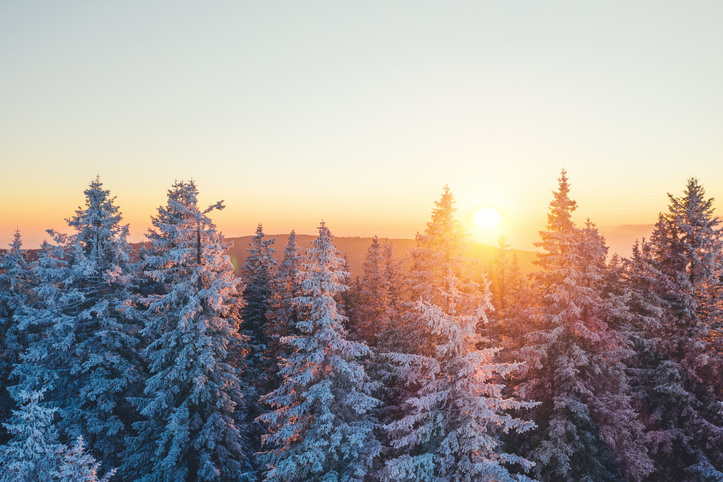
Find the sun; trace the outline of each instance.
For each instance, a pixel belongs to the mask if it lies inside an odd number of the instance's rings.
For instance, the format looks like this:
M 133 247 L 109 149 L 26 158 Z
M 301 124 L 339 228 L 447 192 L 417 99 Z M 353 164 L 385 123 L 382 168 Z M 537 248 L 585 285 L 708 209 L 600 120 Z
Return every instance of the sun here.
M 486 229 L 490 229 L 495 227 L 502 221 L 502 217 L 499 211 L 492 207 L 487 206 L 481 208 L 474 214 L 473 219 L 474 224 L 482 228 Z

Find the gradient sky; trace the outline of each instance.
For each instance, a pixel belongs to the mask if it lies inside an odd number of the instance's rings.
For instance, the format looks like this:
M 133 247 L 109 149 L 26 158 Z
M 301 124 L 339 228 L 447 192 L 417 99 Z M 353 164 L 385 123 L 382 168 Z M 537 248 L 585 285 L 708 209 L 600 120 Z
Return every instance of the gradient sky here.
M 223 199 L 228 208 L 213 217 L 227 236 L 251 234 L 260 221 L 268 233 L 313 232 L 323 217 L 336 235 L 409 237 L 423 228 L 445 184 L 450 186 L 465 220 L 481 205 L 494 204 L 505 216 L 501 229 L 516 247 L 529 249 L 543 223 L 560 168 L 567 168 L 580 220 L 589 217 L 600 226 L 652 223 L 667 204 L 667 193 L 680 194 L 688 177 L 697 175 L 710 196 L 723 200 L 723 3 L 716 1 L 549 1 L 358 1 L 187 2 L 174 0 L 108 2 L 0 1 L 0 244 L 6 245 L 19 226 L 28 247 L 38 246 L 47 228 L 67 230 L 65 221 L 84 200 L 83 192 L 96 173 L 117 198 L 135 241 L 140 239 L 174 179 L 196 179 L 204 205 Z M 497 234 L 476 231 L 476 238 L 490 243 Z

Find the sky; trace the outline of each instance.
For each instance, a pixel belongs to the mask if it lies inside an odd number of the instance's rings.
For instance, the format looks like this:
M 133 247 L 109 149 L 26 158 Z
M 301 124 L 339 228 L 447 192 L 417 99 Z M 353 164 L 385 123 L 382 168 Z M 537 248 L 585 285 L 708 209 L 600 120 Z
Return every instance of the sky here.
M 224 200 L 227 208 L 213 218 L 227 237 L 252 234 L 260 221 L 266 233 L 314 233 L 322 218 L 337 236 L 411 237 L 423 229 L 446 184 L 453 191 L 461 219 L 469 221 L 480 206 L 493 206 L 502 213 L 503 223 L 494 230 L 471 229 L 474 239 L 492 244 L 501 232 L 518 248 L 530 250 L 546 220 L 546 212 L 562 168 L 566 169 L 578 204 L 577 221 L 591 220 L 601 227 L 653 223 L 669 202 L 666 193 L 680 195 L 689 176 L 698 177 L 709 196 L 723 200 L 723 4 L 718 1 L 548 1 L 289 1 L 255 2 L 234 1 L 0 2 L 0 245 L 8 245 L 17 226 L 29 248 L 38 246 L 49 228 L 68 232 L 66 221 L 84 201 L 83 191 L 97 174 L 116 198 L 135 242 L 141 239 L 175 179 L 196 180 L 203 205 Z

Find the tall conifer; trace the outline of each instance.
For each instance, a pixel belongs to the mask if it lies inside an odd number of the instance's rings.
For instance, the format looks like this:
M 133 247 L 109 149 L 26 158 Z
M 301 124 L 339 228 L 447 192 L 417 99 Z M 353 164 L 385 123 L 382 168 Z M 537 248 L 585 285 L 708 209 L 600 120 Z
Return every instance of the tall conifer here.
M 392 397 L 399 405 L 396 411 L 392 410 L 385 426 L 393 450 L 382 474 L 390 480 L 514 480 L 507 464 L 519 464 L 525 471 L 532 465 L 524 459 L 506 452 L 499 442 L 499 435 L 510 430 L 523 432 L 533 425 L 515 418 L 504 411 L 529 407 L 535 404 L 504 398 L 499 378 L 520 368 L 517 364 L 499 363 L 495 361 L 496 348 L 479 349 L 489 340 L 483 340 L 477 330 L 478 324 L 486 321 L 486 313 L 490 308 L 490 293 L 486 281 L 482 292 L 466 271 L 462 256 L 466 235 L 461 225 L 454 217 L 454 198 L 446 186 L 441 199 L 437 203 L 425 233 L 417 235 L 418 246 L 412 253 L 411 292 L 413 296 L 406 318 L 408 342 L 402 346 L 407 352 L 387 354 L 388 358 L 398 366 L 397 379 L 405 388 Z
M 44 242 L 35 274 L 38 284 L 35 294 L 37 301 L 16 316 L 19 331 L 24 333 L 28 346 L 14 372 L 19 382 L 18 390 L 33 392 L 47 387 L 47 399 L 60 409 L 58 425 L 63 436 L 74 439 L 82 435 L 89 443 L 91 450 L 110 465 L 116 465 L 132 415 L 125 397 L 131 394 L 139 375 L 136 354 L 137 340 L 133 333 L 135 326 L 125 315 L 125 303 L 129 295 L 131 275 L 129 262 L 130 248 L 126 240 L 128 232 L 115 201 L 96 177 L 85 191 L 85 203 L 67 223 L 75 231 L 70 235 L 51 232 L 55 244 Z
M 652 470 L 652 464 L 642 443 L 642 426 L 632 405 L 623 360 L 631 354 L 623 337 L 609 326 L 614 317 L 627 316 L 622 297 L 606 295 L 605 282 L 607 248 L 594 225 L 588 222 L 583 229 L 576 227 L 571 217 L 578 204 L 570 198 L 568 180 L 564 169 L 548 213 L 547 231 L 540 231 L 541 241 L 536 245 L 542 249 L 537 262 L 541 270 L 535 274 L 535 286 L 540 297 L 536 316 L 526 338 L 527 344 L 518 352 L 527 363 L 527 370 L 518 390 L 527 399 L 538 400 L 542 403 L 531 412 L 539 428 L 524 438 L 522 452 L 537 462 L 536 473 L 543 480 L 614 480 L 623 476 L 633 480 L 640 480 Z
M 639 391 L 648 428 L 648 438 L 655 464 L 654 477 L 661 480 L 723 480 L 723 416 L 720 410 L 720 401 L 723 397 L 721 382 L 723 363 L 721 340 L 721 252 L 723 237 L 713 210 L 712 199 L 706 199 L 704 190 L 696 179 L 689 179 L 682 197 L 670 196 L 669 212 L 660 215 L 649 241 L 637 244 L 627 266 L 626 274 L 631 296 L 630 304 L 634 314 L 636 385 Z
M 228 256 L 224 255 L 227 245 L 207 214 L 214 209 L 223 209 L 221 202 L 203 211 L 198 206 L 198 191 L 194 182 L 175 182 L 169 193 L 167 205 L 159 208 L 157 216 L 152 219 L 154 227 L 148 234 L 148 248 L 143 254 L 143 276 L 157 283 L 156 292 L 141 300 L 146 305 L 144 334 L 151 340 L 145 351 L 150 370 L 143 395 L 133 400 L 143 420 L 133 424 L 138 434 L 129 440 L 128 456 L 124 470 L 138 480 L 150 481 L 171 480 L 238 480 L 250 477 L 248 448 L 234 419 L 234 412 L 242 401 L 242 385 L 230 354 L 240 340 L 237 298 L 240 286 Z
M 0 445 L 4 442 L 7 435 L 2 423 L 8 420 L 15 405 L 8 388 L 15 383 L 11 379 L 10 375 L 14 367 L 18 364 L 20 355 L 27 346 L 27 335 L 17 327 L 16 318 L 25 310 L 29 309 L 33 299 L 33 265 L 27 258 L 26 252 L 23 248 L 20 232 L 16 230 L 10 248 L 0 255 L 0 428 Z
M 307 480 L 363 480 L 368 476 L 372 460 L 379 451 L 379 444 L 374 437 L 372 412 L 379 402 L 370 395 L 373 385 L 362 366 L 362 358 L 372 355 L 369 348 L 361 343 L 350 341 L 344 327 L 345 316 L 340 313 L 335 297 L 347 289 L 348 272 L 343 270 L 343 260 L 334 245 L 329 229 L 322 223 L 319 229 L 319 236 L 308 251 L 303 273 L 301 295 L 293 301 L 305 310 L 304 316 L 296 322 L 295 333 L 281 339 L 288 348 L 288 359 L 284 360 L 279 374 L 282 379 L 279 387 L 262 399 L 274 409 L 259 418 L 269 427 L 270 433 L 263 438 L 268 451 L 263 455 L 268 469 L 264 480 L 276 481 Z

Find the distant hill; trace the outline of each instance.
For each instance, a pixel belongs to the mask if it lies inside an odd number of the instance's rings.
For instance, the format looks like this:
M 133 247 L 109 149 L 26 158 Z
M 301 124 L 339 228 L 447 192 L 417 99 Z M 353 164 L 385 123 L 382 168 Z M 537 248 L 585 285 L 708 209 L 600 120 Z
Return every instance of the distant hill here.
M 372 241 L 371 237 L 339 237 L 333 237 L 337 248 L 342 254 L 347 256 L 352 277 L 361 276 L 367 250 Z M 253 236 L 245 236 L 226 239 L 234 244 L 228 252 L 237 270 L 245 261 L 248 255 L 247 249 Z M 482 266 L 488 266 L 497 254 L 497 247 L 472 242 L 466 253 L 468 257 L 479 260 Z M 387 240 L 392 243 L 394 257 L 403 258 L 416 244 L 415 239 L 406 239 L 397 238 Z M 520 266 L 524 273 L 532 272 L 534 268 L 532 261 L 537 257 L 533 251 L 513 250 L 517 255 Z M 283 251 L 288 239 L 288 235 L 267 235 L 265 239 L 275 239 L 274 247 L 275 249 L 274 258 L 280 262 L 283 256 Z M 297 235 L 297 241 L 302 250 L 309 247 L 316 236 L 312 235 Z M 387 239 L 380 239 L 381 242 Z

